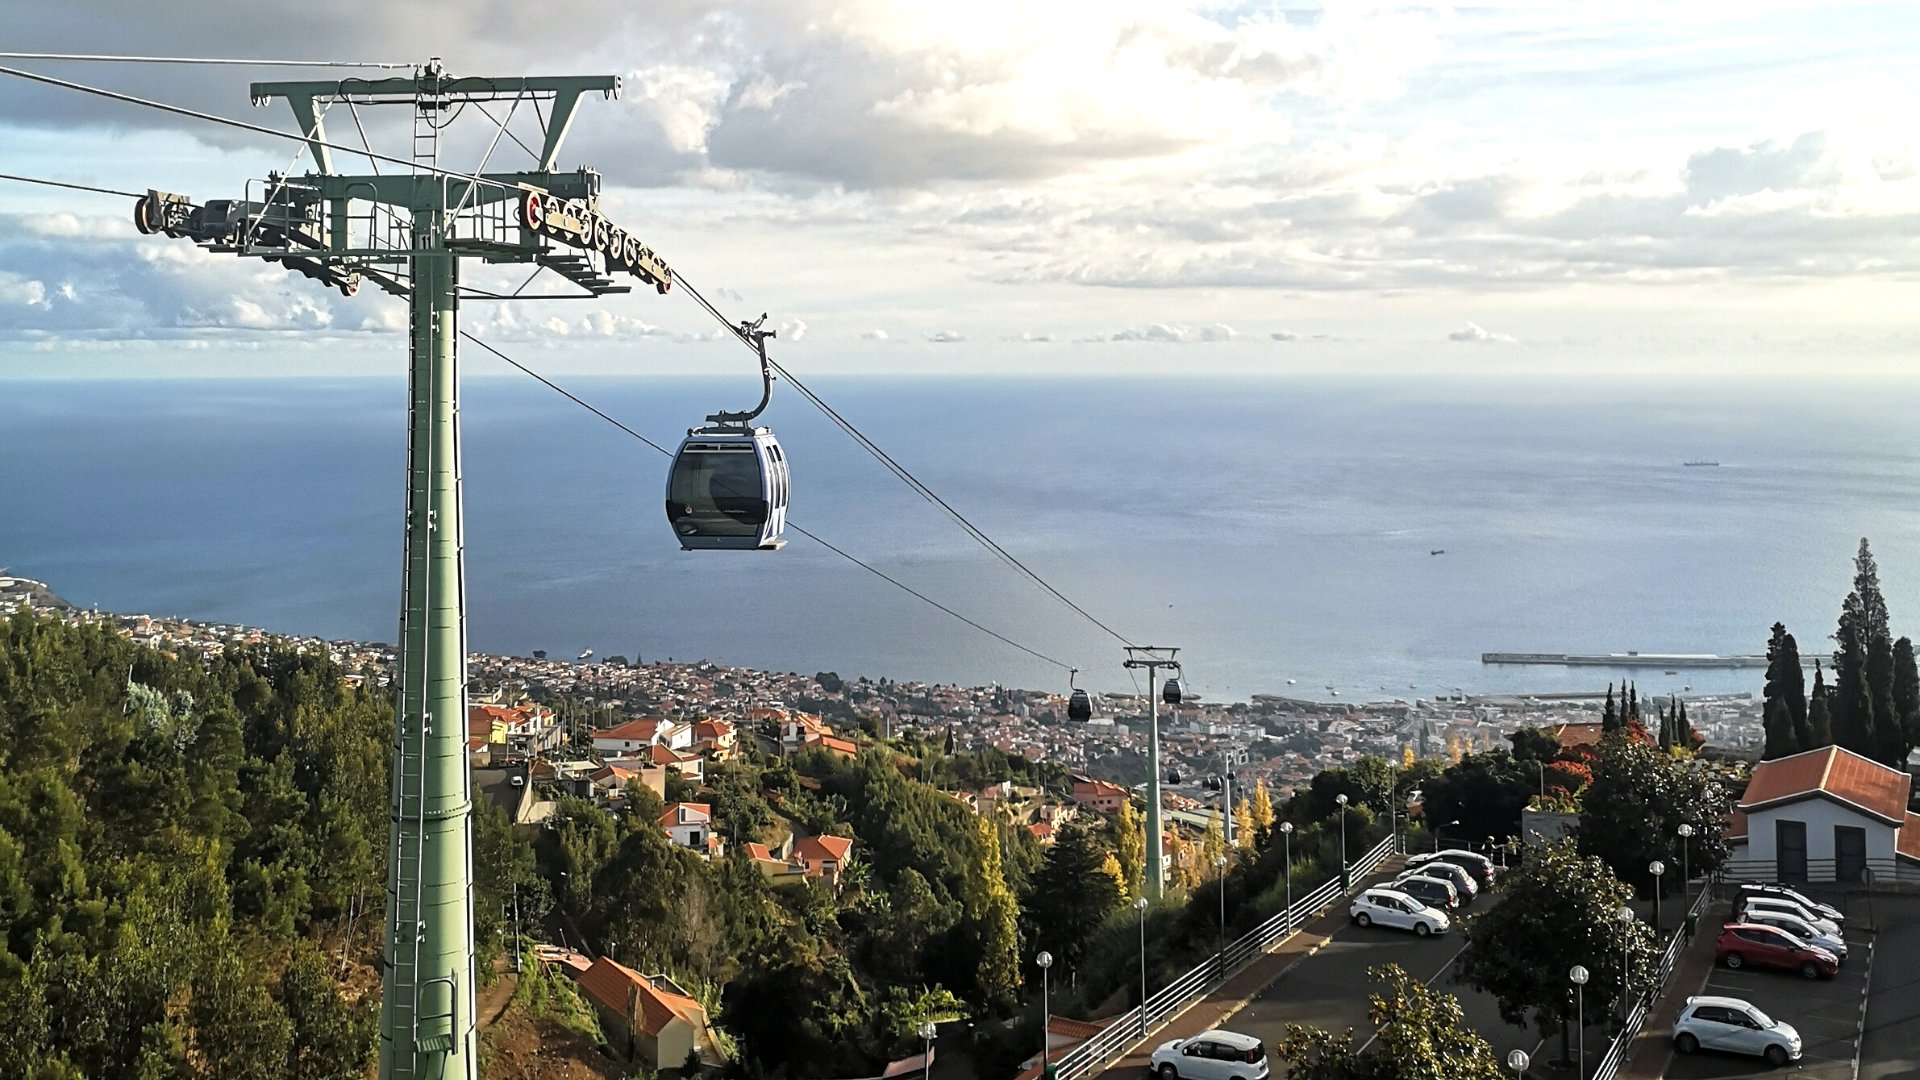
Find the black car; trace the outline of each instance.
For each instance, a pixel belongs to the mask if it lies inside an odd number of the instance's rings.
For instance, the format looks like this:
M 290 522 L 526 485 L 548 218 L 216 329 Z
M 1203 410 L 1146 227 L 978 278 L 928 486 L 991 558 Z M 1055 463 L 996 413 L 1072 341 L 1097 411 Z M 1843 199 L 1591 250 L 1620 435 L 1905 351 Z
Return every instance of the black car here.
M 1490 889 L 1494 881 L 1496 867 L 1492 860 L 1483 855 L 1457 848 L 1452 848 L 1433 853 L 1413 855 L 1406 861 L 1409 869 L 1416 869 L 1434 861 L 1443 861 L 1460 866 L 1471 874 L 1482 892 Z
M 1417 873 L 1396 880 L 1391 887 L 1412 896 L 1428 906 L 1445 911 L 1455 910 L 1461 905 L 1458 891 L 1448 882 L 1437 878 L 1422 876 Z

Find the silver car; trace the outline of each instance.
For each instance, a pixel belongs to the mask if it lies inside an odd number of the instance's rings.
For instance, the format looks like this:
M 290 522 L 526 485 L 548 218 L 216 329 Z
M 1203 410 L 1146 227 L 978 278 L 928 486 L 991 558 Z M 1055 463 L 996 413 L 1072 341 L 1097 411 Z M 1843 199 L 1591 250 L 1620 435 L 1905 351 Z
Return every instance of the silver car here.
M 1751 1003 L 1738 998 L 1711 996 L 1689 997 L 1674 1027 L 1673 1042 L 1678 1053 L 1689 1054 L 1704 1049 L 1763 1057 L 1771 1066 L 1778 1067 L 1800 1059 L 1803 1051 L 1801 1035 L 1792 1026 L 1773 1019 Z
M 1847 955 L 1847 946 L 1840 936 L 1825 933 L 1802 918 L 1785 912 L 1749 907 L 1737 917 L 1746 923 L 1768 926 L 1784 931 L 1810 944 L 1831 951 L 1843 963 Z

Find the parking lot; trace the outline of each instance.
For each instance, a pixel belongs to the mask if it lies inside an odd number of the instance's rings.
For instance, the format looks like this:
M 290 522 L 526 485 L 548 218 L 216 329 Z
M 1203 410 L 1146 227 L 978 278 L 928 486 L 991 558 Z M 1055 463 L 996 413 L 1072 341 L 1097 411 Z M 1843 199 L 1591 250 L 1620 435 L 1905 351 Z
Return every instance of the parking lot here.
M 1759 1060 L 1703 1053 L 1687 1057 L 1671 1053 L 1664 1076 L 1678 1080 L 1766 1077 L 1781 1074 L 1809 1080 L 1910 1080 L 1920 1076 L 1920 1000 L 1916 1000 L 1914 972 L 1920 965 L 1920 896 L 1858 893 L 1846 898 L 1811 891 L 1817 899 L 1847 903 L 1849 959 L 1833 980 L 1809 981 L 1790 973 L 1712 969 L 1703 987 L 1671 987 L 1673 995 L 1712 994 L 1745 998 L 1776 1018 L 1792 1024 L 1801 1032 L 1806 1049 L 1801 1063 L 1774 1071 Z
M 1325 946 L 1263 991 L 1226 1024 L 1227 1028 L 1259 1037 L 1271 1047 L 1279 1044 L 1289 1023 L 1315 1026 L 1336 1032 L 1352 1027 L 1363 1044 L 1373 1035 L 1367 998 L 1380 987 L 1367 976 L 1369 968 L 1388 963 L 1398 964 L 1416 978 L 1460 999 L 1464 1024 L 1487 1038 L 1501 1062 L 1512 1049 L 1523 1049 L 1539 1064 L 1533 1075 L 1546 1075 L 1546 1059 L 1559 1056 L 1558 1037 L 1544 1041 L 1533 1027 L 1510 1025 L 1501 1019 L 1495 999 L 1451 980 L 1465 941 L 1459 931 L 1424 939 L 1407 932 L 1378 927 L 1364 928 L 1348 925 L 1339 930 Z M 1589 1072 L 1607 1049 L 1606 1017 L 1594 1016 L 1586 1032 L 1585 1047 Z M 1277 1076 L 1284 1067 L 1274 1061 Z

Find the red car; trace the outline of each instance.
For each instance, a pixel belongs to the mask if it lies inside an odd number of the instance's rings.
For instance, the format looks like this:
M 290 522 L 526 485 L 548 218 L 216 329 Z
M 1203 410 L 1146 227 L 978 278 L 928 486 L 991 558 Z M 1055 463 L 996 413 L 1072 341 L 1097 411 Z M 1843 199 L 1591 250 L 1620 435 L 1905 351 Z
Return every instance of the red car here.
M 1807 978 L 1833 977 L 1839 969 L 1839 959 L 1828 950 L 1811 945 L 1788 933 L 1770 926 L 1742 923 L 1729 923 L 1722 930 L 1716 943 L 1716 961 L 1736 970 L 1749 965 L 1797 971 Z

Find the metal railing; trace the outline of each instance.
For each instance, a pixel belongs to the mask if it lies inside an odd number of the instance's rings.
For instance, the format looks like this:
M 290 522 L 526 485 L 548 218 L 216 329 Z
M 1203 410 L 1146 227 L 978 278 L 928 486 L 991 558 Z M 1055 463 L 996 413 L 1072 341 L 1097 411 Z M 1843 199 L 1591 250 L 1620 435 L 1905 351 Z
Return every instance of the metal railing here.
M 1897 858 L 1875 858 L 1851 859 L 1843 870 L 1835 858 L 1809 858 L 1796 870 L 1791 866 L 1783 875 L 1776 860 L 1762 859 L 1728 860 L 1719 875 L 1729 882 L 1779 882 L 1789 884 L 1811 884 L 1848 889 L 1857 889 L 1879 885 L 1889 885 L 1904 880 Z
M 1703 881 L 1701 890 L 1687 910 L 1682 926 L 1676 929 L 1661 955 L 1652 978 L 1638 997 L 1607 1052 L 1590 1075 L 1593 1080 L 1612 1080 L 1626 1065 L 1633 1049 L 1633 1044 L 1651 1010 L 1664 994 L 1667 982 L 1692 939 L 1686 927 L 1696 924 L 1711 896 L 1711 892 Z
M 1143 1004 L 1112 1018 L 1102 1030 L 1058 1059 L 1053 1068 L 1055 1080 L 1075 1080 L 1101 1067 L 1145 1041 L 1156 1030 L 1182 1013 L 1187 1007 L 1221 985 L 1298 928 L 1348 894 L 1356 883 L 1395 853 L 1395 837 L 1388 837 L 1359 857 L 1349 868 L 1347 889 L 1338 876 L 1296 899 L 1293 903 L 1150 996 Z

